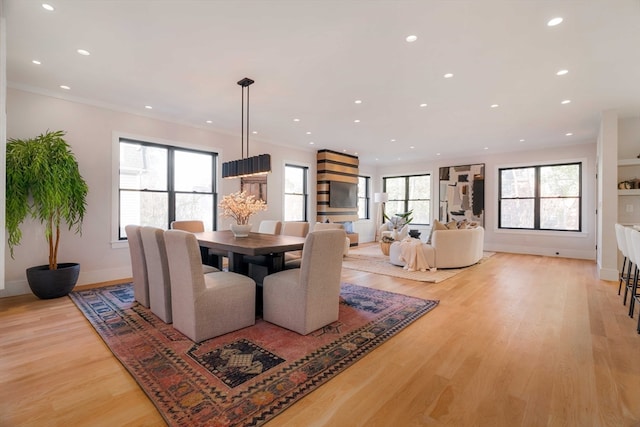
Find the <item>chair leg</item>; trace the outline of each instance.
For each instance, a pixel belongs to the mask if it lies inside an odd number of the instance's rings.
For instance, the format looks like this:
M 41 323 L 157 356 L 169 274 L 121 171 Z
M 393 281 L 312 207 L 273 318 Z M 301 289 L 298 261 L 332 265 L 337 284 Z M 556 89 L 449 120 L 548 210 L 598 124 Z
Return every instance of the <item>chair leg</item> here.
M 640 314 L 638 318 L 637 333 L 640 334 Z M 640 300 L 639 301 L 640 303 Z
M 638 275 L 639 272 L 637 266 L 634 270 L 634 275 L 632 283 L 630 298 L 629 315 L 633 319 L 636 297 L 637 297 Z
M 627 261 L 627 257 L 625 256 L 623 260 L 623 265 L 620 274 L 619 284 L 618 295 L 622 294 L 621 293 L 622 284 L 625 278 L 624 272 L 626 265 Z
M 633 267 L 633 264 L 629 258 L 627 265 L 627 270 L 625 282 L 625 291 L 623 299 L 623 305 L 626 305 L 628 292 L 631 286 L 631 280 L 632 282 L 631 275 L 631 271 Z

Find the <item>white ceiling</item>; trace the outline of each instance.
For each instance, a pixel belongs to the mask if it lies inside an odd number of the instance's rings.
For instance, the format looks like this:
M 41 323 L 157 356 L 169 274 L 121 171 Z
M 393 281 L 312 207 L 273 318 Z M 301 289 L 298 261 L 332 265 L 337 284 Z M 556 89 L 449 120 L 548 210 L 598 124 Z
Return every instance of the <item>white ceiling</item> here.
M 240 136 L 241 87 L 235 83 L 245 76 L 256 80 L 250 89 L 252 139 L 309 150 L 328 149 L 357 153 L 363 163 L 382 164 L 443 158 L 595 142 L 601 110 L 618 109 L 621 117 L 640 116 L 640 0 L 540 0 L 304 1 L 72 0 L 4 0 L 7 23 L 7 73 L 10 86 L 209 128 Z M 546 22 L 557 15 L 565 19 L 558 27 L 547 27 Z M 56 7 L 52 13 L 40 7 L 44 1 Z M 89 50 L 90 56 L 76 54 L 78 48 Z M 405 37 L 414 34 L 418 40 L 407 44 Z M 566 76 L 555 75 L 561 68 L 570 70 Z M 444 73 L 454 73 L 454 78 L 444 79 Z

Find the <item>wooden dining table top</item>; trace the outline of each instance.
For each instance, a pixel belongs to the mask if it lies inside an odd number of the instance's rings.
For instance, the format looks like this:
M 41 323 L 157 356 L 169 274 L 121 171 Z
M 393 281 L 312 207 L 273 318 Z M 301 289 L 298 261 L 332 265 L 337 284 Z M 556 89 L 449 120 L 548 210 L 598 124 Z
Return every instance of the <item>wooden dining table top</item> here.
M 200 246 L 237 253 L 245 255 L 265 255 L 273 253 L 281 253 L 289 251 L 302 250 L 306 238 L 301 237 L 284 235 L 278 235 L 250 232 L 248 237 L 235 237 L 230 230 L 224 230 L 222 231 L 209 231 L 194 233 Z

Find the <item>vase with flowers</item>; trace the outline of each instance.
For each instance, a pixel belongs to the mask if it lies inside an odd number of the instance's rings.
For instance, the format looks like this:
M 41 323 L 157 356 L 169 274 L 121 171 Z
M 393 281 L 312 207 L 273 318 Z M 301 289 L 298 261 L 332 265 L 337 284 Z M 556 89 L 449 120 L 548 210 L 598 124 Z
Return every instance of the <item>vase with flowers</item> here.
M 235 219 L 235 224 L 231 224 L 231 230 L 235 237 L 247 237 L 252 226 L 249 222 L 250 216 L 258 212 L 266 210 L 268 205 L 262 200 L 257 198 L 253 195 L 247 195 L 246 191 L 242 191 L 223 196 L 219 206 L 222 211 L 222 216 Z

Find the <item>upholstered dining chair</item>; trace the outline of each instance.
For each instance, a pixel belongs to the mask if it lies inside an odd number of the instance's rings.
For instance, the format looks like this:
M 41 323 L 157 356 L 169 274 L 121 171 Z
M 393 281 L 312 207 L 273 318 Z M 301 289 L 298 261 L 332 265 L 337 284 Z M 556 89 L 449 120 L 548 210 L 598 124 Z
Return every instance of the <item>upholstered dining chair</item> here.
M 164 232 L 171 286 L 173 327 L 197 343 L 199 342 L 255 324 L 255 302 L 256 286 L 254 281 L 248 277 L 233 272 L 214 272 L 203 275 L 198 242 L 193 234 L 179 230 L 169 230 Z
M 283 223 L 282 228 L 281 234 L 286 235 L 301 237 L 306 237 L 309 231 L 309 223 L 307 222 L 287 221 Z M 284 256 L 285 268 L 298 268 L 300 265 L 301 251 L 293 251 L 291 252 L 286 252 Z
M 263 278 L 267 273 L 267 257 L 263 255 L 258 255 L 254 256 L 244 256 L 242 261 L 248 264 L 249 276 L 253 278 L 257 283 L 261 283 Z M 282 222 L 277 220 L 262 220 L 259 225 L 258 229 L 258 233 L 269 234 L 275 235 L 276 234 L 281 234 Z
M 156 227 L 146 226 L 141 228 L 141 234 L 146 262 L 149 287 L 150 310 L 166 323 L 172 323 L 171 289 L 168 262 L 164 237 L 164 230 Z M 202 264 L 201 266 L 203 274 L 220 271 L 212 266 Z
M 318 222 L 313 226 L 313 231 L 321 230 L 334 229 L 345 230 L 344 225 L 340 223 L 322 223 Z M 345 243 L 343 247 L 343 255 L 347 257 L 351 242 L 349 238 L 346 235 L 346 230 L 345 232 Z
M 171 302 L 171 291 L 168 262 L 164 239 L 164 230 L 155 227 L 145 226 L 140 230 L 146 260 L 149 289 L 150 308 L 153 313 L 166 323 L 172 323 Z
M 258 230 L 258 233 L 273 234 L 281 234 L 282 222 L 277 220 L 261 220 Z
M 619 283 L 618 295 L 622 294 L 621 293 L 621 289 L 624 282 L 625 286 L 629 286 L 629 278 L 631 271 L 632 267 L 632 263 L 628 256 L 628 251 L 626 241 L 625 231 L 624 230 L 625 228 L 622 224 L 616 223 L 615 228 L 617 244 L 619 250 L 623 256 L 623 262 L 622 267 L 620 272 Z M 627 271 L 625 273 L 625 267 Z
M 301 268 L 285 270 L 266 276 L 263 282 L 263 316 L 264 320 L 305 335 L 337 320 L 339 312 L 340 282 L 342 266 L 342 252 L 335 249 L 343 246 L 345 234 L 343 230 L 323 230 L 310 232 L 307 236 L 302 253 Z
M 223 258 L 228 255 L 226 252 L 200 247 L 202 263 L 215 266 L 218 270 L 222 270 L 223 266 Z M 181 230 L 193 233 L 205 232 L 204 222 L 200 220 L 177 220 L 171 222 L 170 227 L 172 229 Z
M 148 308 L 150 307 L 149 290 L 146 261 L 141 236 L 141 226 L 135 225 L 125 225 L 125 232 L 127 237 L 130 254 L 133 280 L 134 290 L 134 297 L 137 302 Z

